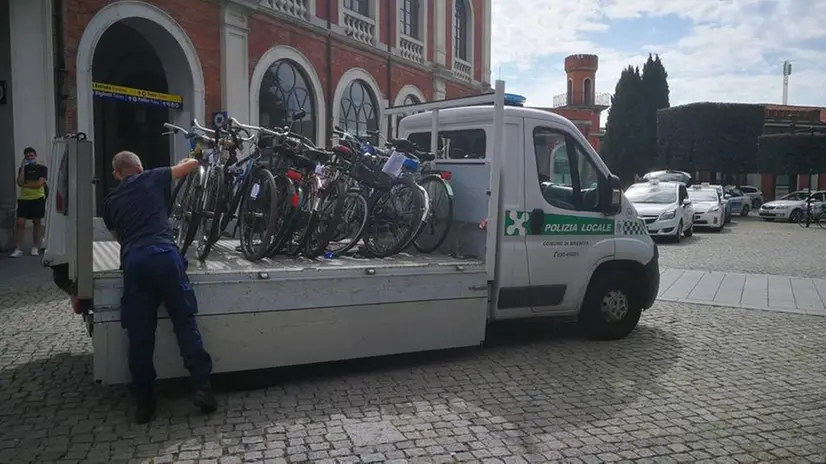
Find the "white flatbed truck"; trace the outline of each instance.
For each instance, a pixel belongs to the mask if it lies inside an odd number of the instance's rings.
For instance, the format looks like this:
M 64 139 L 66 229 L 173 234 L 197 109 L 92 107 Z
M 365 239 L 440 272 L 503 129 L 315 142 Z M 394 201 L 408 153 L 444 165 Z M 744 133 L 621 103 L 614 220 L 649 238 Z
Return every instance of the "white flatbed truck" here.
M 189 275 L 199 302 L 198 324 L 214 361 L 214 372 L 219 373 L 480 345 L 488 323 L 495 320 L 575 315 L 595 339 L 618 339 L 632 333 L 643 311 L 652 305 L 659 287 L 658 251 L 632 205 L 625 199 L 615 178 L 570 120 L 546 111 L 506 105 L 503 81 L 498 81 L 492 94 L 387 109 L 386 114 L 414 114 L 400 120 L 399 135 L 430 139 L 430 147 L 459 130 L 473 130 L 479 135 L 481 156 L 471 159 L 438 159 L 436 167 L 451 171 L 454 193 L 454 223 L 441 253 L 422 255 L 405 253 L 385 259 L 308 259 L 279 257 L 252 263 L 237 254 L 234 241 L 222 240 L 204 263 L 190 259 Z M 71 137 L 56 139 L 51 171 L 59 173 L 47 214 L 47 246 L 42 263 L 52 268 L 55 283 L 72 297 L 74 311 L 82 315 L 93 342 L 93 370 L 95 381 L 109 385 L 128 382 L 126 331 L 121 327 L 119 307 L 123 287 L 118 245 L 93 212 L 93 149 L 90 141 Z M 160 379 L 186 376 L 165 309 L 160 309 L 156 341 L 156 369 Z

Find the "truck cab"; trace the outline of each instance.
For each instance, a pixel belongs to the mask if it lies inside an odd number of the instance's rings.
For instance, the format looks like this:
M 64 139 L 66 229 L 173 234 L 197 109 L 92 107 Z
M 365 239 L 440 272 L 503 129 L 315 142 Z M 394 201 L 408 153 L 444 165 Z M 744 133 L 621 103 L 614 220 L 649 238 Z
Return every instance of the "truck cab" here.
M 438 153 L 439 168 L 450 170 L 458 190 L 480 186 L 497 185 L 498 224 L 487 223 L 488 230 L 495 233 L 497 271 L 492 299 L 495 319 L 530 317 L 538 315 L 578 316 L 582 320 L 598 319 L 591 312 L 611 313 L 610 308 L 650 308 L 657 293 L 659 278 L 657 247 L 647 232 L 645 224 L 620 190 L 619 182 L 573 123 L 563 117 L 544 110 L 507 105 L 502 109 L 501 146 L 497 141 L 496 107 L 482 105 L 426 111 L 406 117 L 399 122 L 399 136 L 408 138 L 424 149 Z M 475 195 L 462 196 L 457 193 L 455 211 L 462 215 L 479 216 L 483 205 Z M 610 330 L 595 322 L 592 333 L 609 338 L 628 334 L 627 327 L 637 324 L 627 321 L 628 325 L 617 324 Z M 606 289 L 624 286 L 635 301 L 628 301 Z M 490 166 L 494 166 L 494 177 L 489 180 Z M 612 317 L 621 318 L 622 310 L 617 310 Z
M 652 306 L 659 288 L 658 250 L 632 204 L 624 196 L 618 181 L 572 122 L 551 112 L 507 104 L 503 81 L 497 81 L 494 93 L 385 109 L 385 116 L 417 113 L 401 119 L 398 134 L 437 154 L 434 168 L 450 172 L 454 201 L 451 231 L 439 250 L 428 255 L 411 250 L 386 258 L 309 259 L 275 256 L 249 263 L 236 252 L 237 239 L 220 240 L 205 263 L 190 258 L 189 276 L 199 302 L 198 325 L 215 362 L 214 372 L 229 372 L 479 345 L 484 342 L 487 324 L 496 320 L 553 316 L 577 319 L 593 339 L 619 339 L 632 333 L 643 311 Z M 74 136 L 55 140 L 52 172 L 59 172 L 59 200 L 51 203 L 47 215 L 47 247 L 42 263 L 53 268 L 56 284 L 70 295 L 93 340 L 93 372 L 96 380 L 109 385 L 129 381 L 126 358 L 128 342 L 120 318 L 120 299 L 124 288 L 118 246 L 93 213 L 93 142 Z M 160 308 L 156 341 L 156 370 L 160 379 L 187 375 L 176 354 L 175 338 L 164 307 Z

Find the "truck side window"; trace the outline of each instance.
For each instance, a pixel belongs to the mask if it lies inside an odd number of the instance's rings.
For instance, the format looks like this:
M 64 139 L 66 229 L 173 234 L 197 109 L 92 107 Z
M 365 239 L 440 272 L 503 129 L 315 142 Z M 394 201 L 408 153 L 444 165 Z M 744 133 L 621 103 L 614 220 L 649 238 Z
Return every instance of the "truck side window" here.
M 599 207 L 599 196 L 598 192 L 599 178 L 599 172 L 586 152 L 581 148 L 577 142 L 569 137 L 565 133 L 548 128 L 538 127 L 533 130 L 533 135 L 539 187 L 546 201 L 553 206 L 564 209 L 586 211 L 597 211 Z
M 679 185 L 679 200 L 680 204 L 687 198 L 688 198 L 687 188 L 683 185 Z
M 438 151 L 437 155 L 439 159 L 485 159 L 486 155 L 486 134 L 484 129 L 461 129 L 450 131 L 439 131 Z M 417 132 L 409 135 L 408 139 L 412 141 L 421 149 L 430 152 L 434 152 L 430 147 L 430 132 Z

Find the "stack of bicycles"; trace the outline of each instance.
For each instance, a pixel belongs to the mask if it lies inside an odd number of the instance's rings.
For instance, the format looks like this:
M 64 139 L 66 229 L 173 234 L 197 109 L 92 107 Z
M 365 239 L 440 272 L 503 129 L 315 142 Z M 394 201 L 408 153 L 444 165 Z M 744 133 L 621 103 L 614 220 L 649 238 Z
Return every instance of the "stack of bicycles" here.
M 288 126 L 278 130 L 247 125 L 230 118 L 225 128 L 208 129 L 193 121 L 190 130 L 166 123 L 167 134 L 182 133 L 190 142 L 190 156 L 201 161 L 199 167 L 177 183 L 172 193 L 168 209 L 178 245 L 184 254 L 194 243 L 197 259 L 205 260 L 213 247 L 235 221 L 232 237 L 237 236 L 240 242 L 238 249 L 247 260 L 255 261 L 279 255 L 334 258 L 350 253 L 380 258 L 403 252 L 411 245 L 420 252 L 429 253 L 437 250 L 447 238 L 453 217 L 453 192 L 450 185 L 451 173 L 432 169 L 433 154 L 421 151 L 409 140 L 387 140 L 383 149 L 338 128 L 334 131 L 339 141 L 329 150 L 320 148 Z M 293 116 L 293 122 L 305 116 L 300 112 Z

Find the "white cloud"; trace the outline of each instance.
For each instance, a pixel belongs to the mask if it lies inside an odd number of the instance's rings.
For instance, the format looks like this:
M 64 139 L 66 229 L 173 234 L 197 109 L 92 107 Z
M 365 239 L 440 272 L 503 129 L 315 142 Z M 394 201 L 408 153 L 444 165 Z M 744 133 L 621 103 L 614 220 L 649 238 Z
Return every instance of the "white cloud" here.
M 826 1 L 810 0 L 570 0 L 493 0 L 492 70 L 495 77 L 501 64 L 504 78 L 518 84 L 513 90 L 525 94 L 532 105 L 550 105 L 554 95 L 565 92 L 563 62 L 556 56 L 550 74 L 546 71 L 550 55 L 581 53 L 594 53 L 600 56 L 597 92 L 612 92 L 622 69 L 629 64 L 641 65 L 650 52 L 660 54 L 669 74 L 672 105 L 700 101 L 781 102 L 781 61 L 788 58 L 794 62 L 794 72 L 790 79 L 790 104 L 826 106 L 826 49 L 813 46 L 812 41 L 826 38 Z M 615 49 L 617 38 L 611 37 L 610 26 L 613 20 L 644 18 L 652 29 L 665 27 L 659 20 L 667 17 L 678 17 L 691 23 L 690 33 L 674 42 L 652 44 L 633 51 Z M 528 78 L 524 77 L 540 67 L 546 70 Z

